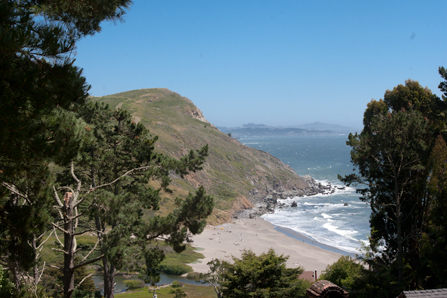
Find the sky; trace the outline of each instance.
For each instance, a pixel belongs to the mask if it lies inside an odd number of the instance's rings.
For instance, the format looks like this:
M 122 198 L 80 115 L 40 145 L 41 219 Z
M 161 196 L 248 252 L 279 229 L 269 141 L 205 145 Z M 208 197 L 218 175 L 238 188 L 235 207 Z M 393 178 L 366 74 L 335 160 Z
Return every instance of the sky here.
M 409 79 L 416 80 L 440 97 L 438 86 L 441 80 L 438 71 L 439 66 L 447 67 L 447 0 L 411 1 L 280 0 L 276 1 L 225 0 L 191 1 L 177 0 L 134 0 L 122 22 L 103 22 L 101 32 L 78 42 L 75 66 L 80 66 L 91 87 L 90 95 L 103 96 L 142 88 L 166 88 L 190 99 L 203 113 L 206 119 L 215 125 L 233 127 L 248 123 L 264 124 L 275 126 L 290 126 L 315 122 L 321 122 L 361 128 L 364 109 L 371 99 L 381 99 L 387 89 L 391 89 Z

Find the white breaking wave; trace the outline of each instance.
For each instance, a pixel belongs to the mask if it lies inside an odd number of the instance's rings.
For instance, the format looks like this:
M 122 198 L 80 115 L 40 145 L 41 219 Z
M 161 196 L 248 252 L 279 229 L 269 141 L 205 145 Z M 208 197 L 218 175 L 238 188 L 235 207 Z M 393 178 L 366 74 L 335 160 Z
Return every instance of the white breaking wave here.
M 331 189 L 324 194 L 319 194 L 312 196 L 296 197 L 278 200 L 279 203 L 286 204 L 280 209 L 276 210 L 274 214 L 266 214 L 262 216 L 274 225 L 289 228 L 321 243 L 338 248 L 351 253 L 357 253 L 362 244 L 368 244 L 367 236 L 370 232 L 369 225 L 370 207 L 365 203 L 360 201 L 354 187 L 346 187 L 337 179 L 337 175 L 348 175 L 352 173 L 351 169 L 349 149 L 346 145 L 346 136 L 315 136 L 309 137 L 301 136 L 299 137 L 269 137 L 247 138 L 244 143 L 258 149 L 270 152 L 276 157 L 288 164 L 301 176 L 308 174 L 324 186 L 331 185 Z M 291 202 L 297 202 L 297 208 L 291 207 Z

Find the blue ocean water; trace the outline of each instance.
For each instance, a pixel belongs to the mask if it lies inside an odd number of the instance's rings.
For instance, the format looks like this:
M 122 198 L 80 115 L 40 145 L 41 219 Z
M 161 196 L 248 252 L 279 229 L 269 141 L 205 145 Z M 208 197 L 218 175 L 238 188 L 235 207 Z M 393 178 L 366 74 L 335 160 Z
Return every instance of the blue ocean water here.
M 281 200 L 289 204 L 293 201 L 297 202 L 297 208 L 289 207 L 277 210 L 272 214 L 264 214 L 263 218 L 275 225 L 288 228 L 298 232 L 316 241 L 342 250 L 352 254 L 361 253 L 359 249 L 363 243 L 367 243 L 367 236 L 370 232 L 369 225 L 370 208 L 366 203 L 359 201 L 359 196 L 353 187 L 347 187 L 343 190 L 337 190 L 333 195 L 321 195 L 306 197 L 298 197 Z M 355 172 L 350 161 L 350 147 L 346 145 L 347 135 L 330 135 L 328 136 L 277 136 L 240 138 L 240 142 L 251 147 L 268 152 L 293 168 L 300 176 L 309 175 L 324 184 L 330 183 L 334 186 L 341 187 L 345 186 L 338 180 L 338 174 L 343 176 Z

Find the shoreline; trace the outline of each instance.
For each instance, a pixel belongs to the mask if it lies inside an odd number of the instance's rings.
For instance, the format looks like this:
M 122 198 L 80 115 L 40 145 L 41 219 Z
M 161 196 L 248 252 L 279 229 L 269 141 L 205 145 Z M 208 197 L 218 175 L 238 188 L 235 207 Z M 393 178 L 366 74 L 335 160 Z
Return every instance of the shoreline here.
M 357 254 L 340 249 L 336 247 L 325 244 L 318 241 L 312 238 L 294 230 L 290 228 L 279 226 L 273 224 L 271 224 L 275 226 L 275 230 L 276 230 L 282 233 L 291 238 L 293 238 L 304 242 L 310 245 L 312 245 L 323 249 L 326 250 L 355 258 Z
M 195 272 L 206 273 L 209 269 L 207 263 L 215 258 L 232 262 L 232 256 L 240 259 L 242 250 L 251 250 L 258 255 L 267 252 L 270 248 L 274 249 L 277 255 L 281 255 L 290 256 L 285 265 L 290 268 L 295 268 L 300 266 L 306 271 L 311 271 L 316 270 L 321 274 L 327 267 L 335 262 L 342 256 L 349 253 L 328 246 L 314 241 L 304 235 L 292 230 L 285 228 L 276 226 L 260 217 L 251 219 L 247 218 L 233 220 L 233 223 L 227 223 L 217 226 L 206 226 L 205 230 L 201 234 L 192 236 L 193 241 L 192 246 L 206 257 L 194 263 L 188 264 Z

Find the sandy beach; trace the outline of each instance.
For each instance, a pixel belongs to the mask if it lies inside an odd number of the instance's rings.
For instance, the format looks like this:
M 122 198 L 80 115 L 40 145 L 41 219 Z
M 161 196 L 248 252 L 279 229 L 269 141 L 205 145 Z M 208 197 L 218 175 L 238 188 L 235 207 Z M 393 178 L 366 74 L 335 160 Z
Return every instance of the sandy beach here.
M 204 254 L 205 258 L 196 263 L 190 264 L 196 272 L 200 272 L 204 273 L 208 271 L 207 263 L 215 258 L 232 261 L 231 256 L 240 257 L 243 249 L 250 249 L 258 255 L 273 248 L 277 254 L 290 255 L 287 263 L 287 267 L 294 267 L 301 266 L 307 271 L 318 269 L 319 274 L 326 269 L 327 265 L 331 264 L 338 260 L 342 254 L 322 248 L 288 236 L 276 230 L 274 225 L 260 218 L 254 219 L 237 219 L 232 223 L 228 223 L 218 226 L 207 226 L 201 235 L 194 235 L 192 245 L 197 248 L 200 253 Z

